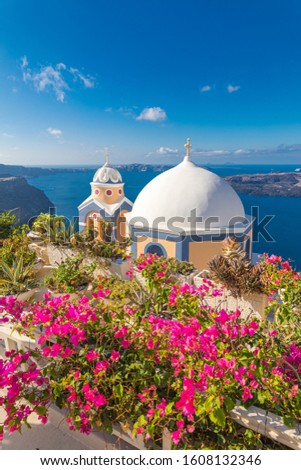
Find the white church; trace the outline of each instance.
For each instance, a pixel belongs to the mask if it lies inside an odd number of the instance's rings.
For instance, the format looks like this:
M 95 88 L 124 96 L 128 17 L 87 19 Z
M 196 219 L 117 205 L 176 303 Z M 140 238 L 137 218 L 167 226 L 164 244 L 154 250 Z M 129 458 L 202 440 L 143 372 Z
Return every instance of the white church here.
M 191 144 L 189 138 L 185 146 L 186 153 L 182 162 L 174 167 L 158 175 L 142 189 L 134 203 L 126 198 L 121 173 L 110 165 L 107 156 L 105 165 L 97 170 L 91 183 L 91 195 L 78 207 L 80 231 L 86 227 L 94 228 L 100 238 L 102 233 L 101 224 L 106 220 L 112 222 L 114 227 L 114 237 L 120 241 L 127 236 L 133 240 L 131 251 L 133 258 L 148 253 L 156 253 L 163 256 L 179 258 L 179 260 L 192 262 L 198 270 L 206 269 L 208 261 L 221 252 L 224 239 L 230 236 L 235 238 L 241 243 L 250 259 L 252 255 L 252 218 L 245 214 L 243 205 L 238 195 L 226 181 L 214 173 L 198 166 L 191 159 Z

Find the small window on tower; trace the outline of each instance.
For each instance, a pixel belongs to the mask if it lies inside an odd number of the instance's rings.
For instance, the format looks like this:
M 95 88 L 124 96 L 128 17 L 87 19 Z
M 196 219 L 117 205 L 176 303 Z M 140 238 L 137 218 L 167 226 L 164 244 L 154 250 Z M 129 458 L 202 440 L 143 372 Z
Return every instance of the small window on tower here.
M 106 195 L 108 196 L 112 196 L 113 193 L 112 190 L 108 189 L 106 191 Z
M 118 191 L 119 195 L 122 195 L 123 193 L 122 189 L 119 189 Z

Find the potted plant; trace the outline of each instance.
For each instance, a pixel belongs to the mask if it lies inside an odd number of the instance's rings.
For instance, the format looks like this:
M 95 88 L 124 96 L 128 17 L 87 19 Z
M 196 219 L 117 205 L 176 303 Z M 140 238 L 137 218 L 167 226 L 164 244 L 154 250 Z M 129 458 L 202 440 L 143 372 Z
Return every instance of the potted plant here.
M 193 264 L 193 263 L 186 261 L 180 261 L 175 258 L 171 258 L 170 263 L 173 269 L 175 270 L 176 276 L 179 282 L 183 283 L 192 284 L 193 282 L 194 277 L 197 273 L 198 271 Z
M 89 284 L 93 279 L 93 273 L 96 267 L 95 263 L 88 265 L 83 265 L 83 259 L 80 255 L 73 258 L 69 258 L 62 262 L 58 267 L 53 269 L 50 276 L 45 277 L 44 282 L 50 291 L 51 292 L 57 294 L 61 293 L 65 294 L 86 293 Z
M 59 264 L 68 258 L 76 255 L 78 250 L 74 249 L 76 236 L 76 224 L 72 224 L 63 216 L 54 215 L 46 213 L 41 213 L 35 220 L 32 225 L 32 231 L 29 235 L 30 239 L 35 243 L 41 241 L 45 251 L 43 256 L 48 264 L 53 265 Z M 37 250 L 40 251 L 41 247 Z
M 0 263 L 0 295 L 5 296 L 10 295 L 14 295 L 20 300 L 27 300 L 32 297 L 36 290 L 37 282 L 34 278 L 33 272 L 34 262 L 27 264 L 24 263 L 23 257 L 21 254 L 19 257 L 15 257 L 10 265 L 2 259 Z
M 229 238 L 224 241 L 224 245 L 222 250 L 222 254 L 214 257 L 208 264 L 210 272 L 210 277 L 215 281 L 225 286 L 235 298 L 241 297 L 246 294 L 257 293 L 263 293 L 263 287 L 262 276 L 265 268 L 263 264 L 252 265 L 251 260 L 249 260 L 246 253 L 241 246 L 239 242 L 232 238 Z

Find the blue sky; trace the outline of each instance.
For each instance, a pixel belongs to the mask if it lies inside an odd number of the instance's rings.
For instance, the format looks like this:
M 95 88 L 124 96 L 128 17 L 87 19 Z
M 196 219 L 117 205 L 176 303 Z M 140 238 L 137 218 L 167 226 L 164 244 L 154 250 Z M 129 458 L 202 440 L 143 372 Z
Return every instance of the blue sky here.
M 206 0 L 76 0 L 55 0 L 40 2 L 33 0 L 0 0 L 0 162 L 30 165 L 75 165 L 96 164 L 103 159 L 102 152 L 105 147 L 110 148 L 112 162 L 176 162 L 181 158 L 186 137 L 191 138 L 195 160 L 199 162 L 280 163 L 301 163 L 301 3 L 297 0 L 278 1 Z

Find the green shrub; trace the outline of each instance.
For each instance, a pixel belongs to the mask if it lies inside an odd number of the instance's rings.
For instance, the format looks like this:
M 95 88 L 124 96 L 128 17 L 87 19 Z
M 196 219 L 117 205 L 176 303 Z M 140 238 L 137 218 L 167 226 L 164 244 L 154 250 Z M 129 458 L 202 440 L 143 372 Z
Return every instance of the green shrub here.
M 8 211 L 4 212 L 0 212 L 0 240 L 2 240 L 8 238 L 11 234 L 13 230 L 14 225 L 16 221 L 16 219 L 15 215 L 10 212 L 12 211 Z
M 83 260 L 81 256 L 78 256 L 73 258 L 69 258 L 58 266 L 58 268 L 52 269 L 51 276 L 45 277 L 44 281 L 48 288 L 56 292 L 73 293 L 88 285 L 93 279 L 93 273 L 96 267 L 94 263 L 88 266 L 83 265 Z
M 26 225 L 16 227 L 16 228 L 12 230 L 10 237 L 4 240 L 2 248 L 0 248 L 0 261 L 4 261 L 6 263 L 11 266 L 16 258 L 22 257 L 24 266 L 30 265 L 34 262 L 36 258 L 36 253 L 29 248 L 29 240 L 27 236 L 28 229 L 30 228 Z

